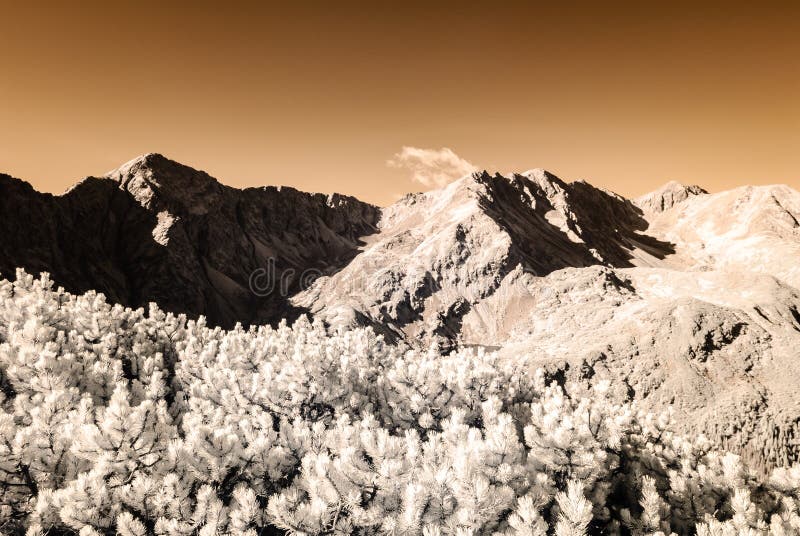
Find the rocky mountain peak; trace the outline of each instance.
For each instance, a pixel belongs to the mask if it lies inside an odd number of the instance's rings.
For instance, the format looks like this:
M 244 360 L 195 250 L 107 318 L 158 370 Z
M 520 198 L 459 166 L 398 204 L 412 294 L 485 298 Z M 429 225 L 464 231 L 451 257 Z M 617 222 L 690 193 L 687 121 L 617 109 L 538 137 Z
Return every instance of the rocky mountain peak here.
M 56 283 L 75 293 L 92 289 L 102 292 L 112 301 L 137 308 L 154 301 L 166 310 L 196 316 L 205 315 L 211 324 L 229 327 L 237 323 L 267 323 L 298 314 L 286 300 L 303 285 L 300 274 L 315 275 L 336 270 L 356 253 L 361 237 L 374 232 L 380 213 L 378 208 L 347 196 L 304 193 L 292 188 L 265 187 L 241 190 L 223 185 L 209 175 L 153 152 L 139 157 L 100 177 L 88 177 L 60 196 L 40 193 L 21 180 L 0 178 L 0 275 L 13 274 L 18 266 L 32 273 L 49 272 Z M 252 289 L 252 274 L 261 274 L 258 288 Z
M 665 211 L 693 196 L 708 194 L 706 190 L 697 185 L 684 185 L 676 181 L 671 181 L 654 191 L 637 198 L 634 202 L 638 206 L 645 212 L 657 213 Z
M 143 207 L 151 209 L 168 210 L 174 214 L 204 214 L 217 202 L 224 187 L 215 179 L 203 171 L 199 171 L 169 159 L 158 153 L 148 153 L 132 160 L 105 175 L 105 177 L 117 181 L 124 190 L 131 193 Z
M 534 169 L 521 174 L 514 173 L 507 176 L 497 173 L 492 174 L 485 170 L 473 173 L 451 183 L 439 190 L 429 191 L 426 195 L 431 199 L 460 204 L 462 211 L 467 200 L 477 202 L 485 213 L 497 208 L 504 211 L 509 202 L 516 203 L 520 201 L 535 208 L 538 200 L 547 204 L 563 204 L 569 185 L 553 174 L 542 169 Z
M 539 186 L 546 194 L 551 195 L 562 192 L 566 189 L 567 185 L 566 183 L 554 174 L 542 168 L 535 168 L 516 175 L 524 177 Z

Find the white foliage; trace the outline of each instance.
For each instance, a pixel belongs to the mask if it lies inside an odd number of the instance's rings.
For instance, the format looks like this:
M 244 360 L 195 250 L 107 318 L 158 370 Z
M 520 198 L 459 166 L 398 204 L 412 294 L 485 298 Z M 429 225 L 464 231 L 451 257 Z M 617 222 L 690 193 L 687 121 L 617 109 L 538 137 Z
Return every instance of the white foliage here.
M 586 536 L 588 526 L 592 519 L 592 509 L 590 504 L 584 496 L 582 483 L 578 480 L 570 480 L 567 486 L 567 490 L 558 493 L 556 499 L 559 509 L 558 519 L 555 532 L 556 536 Z
M 302 317 L 295 324 L 224 331 L 150 307 L 146 312 L 110 305 L 97 293 L 74 296 L 20 271 L 15 282 L 0 281 L 0 534 L 257 535 L 268 529 L 300 534 L 357 534 L 560 536 L 627 530 L 635 534 L 800 534 L 800 467 L 778 469 L 768 481 L 758 482 L 735 455 L 717 451 L 703 438 L 680 438 L 669 431 L 669 416 L 640 415 L 630 404 L 614 403 L 607 383 L 550 386 L 532 358 L 504 359 L 482 351 L 462 351 L 446 356 L 390 346 L 368 329 L 333 332 Z

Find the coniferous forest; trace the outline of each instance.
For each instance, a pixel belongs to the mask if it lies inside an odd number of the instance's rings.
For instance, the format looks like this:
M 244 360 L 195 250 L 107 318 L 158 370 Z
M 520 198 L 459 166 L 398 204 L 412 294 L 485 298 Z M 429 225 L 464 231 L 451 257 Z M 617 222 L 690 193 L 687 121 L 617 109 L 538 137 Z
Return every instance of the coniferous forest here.
M 723 452 L 702 437 L 680 437 L 670 432 L 671 414 L 645 415 L 631 403 L 615 404 L 610 381 L 561 385 L 523 356 L 511 361 L 483 351 L 463 350 L 446 356 L 389 345 L 369 329 L 336 332 L 302 318 L 291 326 L 222 330 L 150 307 L 146 312 L 109 304 L 94 291 L 77 297 L 20 271 L 15 282 L 0 281 L 0 531 L 4 534 L 96 535 L 423 534 L 581 535 L 586 534 L 794 534 L 800 530 L 800 467 L 777 469 L 769 478 L 757 478 L 734 454 Z

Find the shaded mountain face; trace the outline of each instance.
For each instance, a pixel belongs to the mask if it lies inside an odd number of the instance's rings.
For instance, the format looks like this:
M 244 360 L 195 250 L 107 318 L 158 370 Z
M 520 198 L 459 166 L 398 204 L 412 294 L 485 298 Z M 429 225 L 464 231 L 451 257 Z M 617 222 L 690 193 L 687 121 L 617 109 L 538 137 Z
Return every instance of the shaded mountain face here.
M 525 355 L 561 381 L 605 376 L 621 387 L 619 397 L 633 397 L 651 411 L 673 405 L 679 430 L 706 435 L 765 469 L 799 459 L 800 415 L 800 289 L 800 193 L 785 186 L 747 187 L 711 195 L 698 187 L 673 183 L 633 201 L 582 182 L 567 183 L 540 169 L 506 177 L 478 172 L 432 192 L 411 195 L 382 210 L 349 197 L 305 194 L 288 188 L 233 189 L 222 185 L 209 176 L 156 155 L 146 155 L 101 178 L 87 179 L 62 196 L 39 194 L 22 181 L 0 176 L 0 272 L 11 276 L 15 267 L 51 272 L 54 281 L 75 292 L 95 288 L 115 301 L 135 307 L 154 300 L 167 310 L 207 316 L 213 324 L 262 323 L 307 312 L 335 326 L 369 325 L 399 344 L 439 347 L 443 351 L 462 346 L 496 349 L 511 360 Z
M 26 183 L 3 175 L 0 179 L 0 273 L 11 277 L 18 266 L 31 272 L 50 271 L 55 282 L 74 292 L 96 289 L 118 303 L 136 307 L 155 301 L 166 310 L 207 316 L 209 323 L 226 327 L 239 323 L 268 323 L 300 312 L 288 304 L 288 297 L 301 287 L 300 275 L 331 273 L 347 263 L 355 254 L 362 237 L 374 232 L 379 216 L 378 208 L 347 196 L 308 194 L 289 188 L 266 187 L 241 190 L 224 186 L 207 174 L 169 160 L 154 153 L 132 161 L 101 178 L 87 178 L 60 197 L 36 192 Z

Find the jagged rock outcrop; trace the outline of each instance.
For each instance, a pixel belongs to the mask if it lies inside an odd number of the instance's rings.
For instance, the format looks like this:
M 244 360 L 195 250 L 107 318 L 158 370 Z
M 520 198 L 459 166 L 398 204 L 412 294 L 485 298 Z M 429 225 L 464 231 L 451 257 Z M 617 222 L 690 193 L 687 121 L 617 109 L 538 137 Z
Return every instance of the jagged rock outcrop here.
M 508 178 L 480 172 L 463 178 L 441 190 L 410 196 L 384 210 L 378 233 L 370 238 L 364 252 L 333 278 L 326 278 L 293 301 L 297 304 L 323 314 L 332 322 L 348 322 L 348 307 L 377 327 L 395 332 L 398 337 L 427 341 L 435 339 L 441 344 L 475 343 L 505 332 L 503 319 L 517 318 L 516 308 L 524 308 L 530 299 L 523 287 L 557 270 L 598 265 L 620 267 L 655 264 L 674 253 L 674 245 L 644 233 L 648 225 L 640 209 L 624 198 L 582 182 L 568 184 L 543 170 L 536 170 Z M 328 311 L 345 317 L 338 319 Z
M 695 185 L 686 186 L 675 181 L 671 181 L 660 188 L 643 196 L 638 198 L 633 202 L 645 212 L 656 213 L 663 212 L 688 199 L 693 196 L 708 194 L 702 187 Z
M 204 174 L 156 155 L 146 155 L 101 178 L 88 178 L 60 197 L 38 193 L 22 181 L 0 176 L 0 272 L 12 276 L 14 267 L 50 272 L 56 282 L 75 292 L 93 288 L 106 293 L 111 300 L 134 306 L 156 301 L 168 310 L 207 315 L 214 324 L 270 322 L 306 311 L 334 325 L 369 325 L 399 344 L 494 348 L 511 360 L 525 354 L 559 379 L 607 377 L 617 380 L 621 397 L 633 397 L 654 411 L 672 404 L 682 431 L 705 434 L 765 469 L 796 460 L 800 454 L 800 400 L 796 395 L 800 371 L 800 193 L 785 186 L 746 187 L 715 194 L 674 182 L 633 202 L 584 182 L 567 183 L 540 169 L 506 177 L 477 172 L 436 191 L 410 195 L 383 210 L 347 197 L 305 194 L 289 188 L 233 189 Z M 252 274 L 261 274 L 257 289 L 250 288 Z
M 154 301 L 167 310 L 207 316 L 211 323 L 227 327 L 237 323 L 268 323 L 301 312 L 288 305 L 288 297 L 300 290 L 302 275 L 331 273 L 347 263 L 356 253 L 361 238 L 375 231 L 380 209 L 347 196 L 302 193 L 291 188 L 264 187 L 241 190 L 222 185 L 206 173 L 181 165 L 155 153 L 133 160 L 102 178 L 87 178 L 61 196 L 37 193 L 26 183 L 3 175 L 0 181 L 0 273 L 12 277 L 17 266 L 32 272 L 49 271 L 57 283 L 74 292 L 97 289 L 114 301 L 136 307 Z M 257 288 L 255 293 L 250 287 L 253 275 Z

